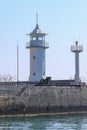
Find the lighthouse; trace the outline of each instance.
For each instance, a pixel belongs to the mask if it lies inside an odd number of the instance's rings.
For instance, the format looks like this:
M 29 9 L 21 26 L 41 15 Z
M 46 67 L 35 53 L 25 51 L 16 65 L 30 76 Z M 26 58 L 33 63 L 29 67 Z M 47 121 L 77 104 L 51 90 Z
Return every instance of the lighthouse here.
M 82 45 L 78 45 L 78 41 L 75 42 L 76 45 L 71 46 L 71 51 L 75 53 L 75 79 L 76 85 L 79 85 L 80 80 L 79 75 L 79 53 L 83 51 L 83 46 Z
M 45 41 L 45 39 L 46 33 L 43 33 L 40 28 L 38 24 L 38 20 L 37 20 L 35 29 L 29 34 L 26 34 L 30 36 L 30 41 L 26 44 L 26 48 L 29 49 L 30 49 L 30 72 L 29 81 L 32 82 L 36 82 L 40 81 L 40 80 L 45 78 L 45 68 L 46 70 L 45 66 L 46 62 L 45 64 L 45 51 L 48 47 L 49 48 L 48 42 L 47 44 Z

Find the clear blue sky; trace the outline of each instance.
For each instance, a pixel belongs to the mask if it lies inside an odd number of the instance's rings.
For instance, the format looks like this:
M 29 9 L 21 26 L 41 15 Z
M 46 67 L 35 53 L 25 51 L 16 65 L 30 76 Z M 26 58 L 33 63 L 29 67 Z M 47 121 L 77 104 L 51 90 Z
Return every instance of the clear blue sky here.
M 49 44 L 50 48 L 46 51 L 46 70 L 47 76 L 52 76 L 53 79 L 67 79 L 73 77 L 74 77 L 74 54 L 70 52 L 70 47 L 77 39 L 84 47 L 84 52 L 80 54 L 80 73 L 81 77 L 85 77 L 87 80 L 87 0 L 0 0 L 0 74 L 7 74 L 16 75 L 16 49 L 17 41 L 19 42 L 20 62 L 20 80 L 28 80 L 29 72 L 29 51 L 25 48 L 26 44 L 29 40 L 29 39 L 25 34 L 29 33 L 35 28 L 36 20 L 36 14 L 38 11 L 39 20 L 39 24 L 41 29 L 48 34 L 46 37 L 46 41 L 50 43 Z

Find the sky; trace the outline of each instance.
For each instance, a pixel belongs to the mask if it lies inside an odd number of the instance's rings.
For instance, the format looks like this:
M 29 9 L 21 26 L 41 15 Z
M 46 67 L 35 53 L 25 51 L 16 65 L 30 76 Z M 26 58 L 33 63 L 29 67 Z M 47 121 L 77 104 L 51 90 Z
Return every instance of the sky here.
M 69 79 L 74 78 L 75 71 L 75 59 L 74 55 L 75 54 L 70 51 L 70 46 L 74 44 L 75 44 L 76 39 L 78 41 L 80 45 L 83 45 L 84 52 L 80 53 L 80 76 L 82 80 L 87 81 L 87 0 L 0 0 L 0 74 L 3 75 L 5 74 L 16 75 L 17 71 L 17 55 L 16 57 L 17 51 L 17 43 L 19 46 L 19 79 L 24 81 L 26 80 L 27 81 L 29 77 L 30 68 L 29 63 L 29 51 L 26 47 L 26 42 L 29 42 L 29 37 L 25 34 L 32 32 L 36 25 L 36 13 L 38 13 L 38 23 L 40 27 L 44 32 L 48 34 L 46 37 L 46 42 L 49 42 L 49 46 L 50 48 L 46 50 L 46 76 L 51 76 L 53 80 L 54 79 Z

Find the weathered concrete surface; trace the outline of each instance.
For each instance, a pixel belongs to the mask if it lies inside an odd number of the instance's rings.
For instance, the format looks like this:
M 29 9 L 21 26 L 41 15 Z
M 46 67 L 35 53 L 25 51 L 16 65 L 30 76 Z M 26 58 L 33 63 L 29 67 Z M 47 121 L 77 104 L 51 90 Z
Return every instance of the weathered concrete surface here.
M 39 113 L 52 112 L 56 112 L 73 111 L 78 111 L 87 110 L 87 89 L 86 85 L 84 86 L 79 87 L 73 86 L 38 86 L 20 85 L 16 86 L 2 85 L 0 87 L 0 114 L 17 114 L 34 113 Z

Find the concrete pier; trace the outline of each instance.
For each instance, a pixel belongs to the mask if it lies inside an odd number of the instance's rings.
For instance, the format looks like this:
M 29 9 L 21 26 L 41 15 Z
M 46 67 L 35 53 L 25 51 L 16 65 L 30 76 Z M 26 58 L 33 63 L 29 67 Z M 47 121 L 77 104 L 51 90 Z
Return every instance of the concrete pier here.
M 87 111 L 87 86 L 84 84 L 79 87 L 73 86 L 36 86 L 33 84 L 31 85 L 27 83 L 21 83 L 17 86 L 15 85 L 11 86 L 10 84 L 8 85 L 0 85 L 0 115 L 17 114 L 30 114 L 43 113 L 60 112 L 64 112 Z

